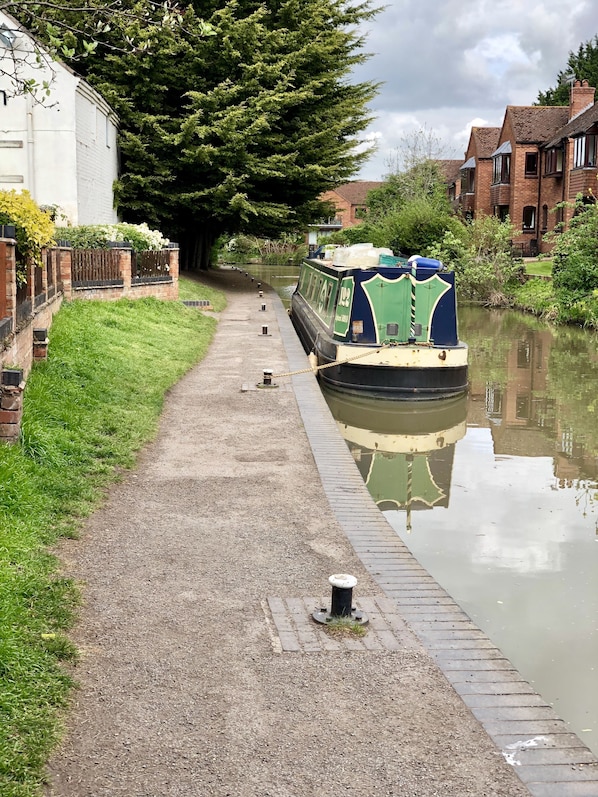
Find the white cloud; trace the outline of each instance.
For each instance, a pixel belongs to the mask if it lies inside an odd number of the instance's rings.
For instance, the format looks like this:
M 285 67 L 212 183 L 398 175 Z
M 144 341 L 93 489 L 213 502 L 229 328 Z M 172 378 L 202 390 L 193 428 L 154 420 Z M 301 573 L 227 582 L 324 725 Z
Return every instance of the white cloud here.
M 506 104 L 531 105 L 539 93 L 554 85 L 559 71 L 565 68 L 569 53 L 598 33 L 598 4 L 593 0 L 546 0 L 529 3 L 525 0 L 471 0 L 467 4 L 460 0 L 396 0 L 369 24 L 365 50 L 374 55 L 356 70 L 355 79 L 383 82 L 380 93 L 370 106 L 375 117 L 367 133 L 377 139 L 378 149 L 359 174 L 364 179 L 382 179 L 387 161 L 405 133 L 423 127 L 433 131 L 446 142 L 447 157 L 460 157 L 465 149 L 471 124 L 501 125 Z

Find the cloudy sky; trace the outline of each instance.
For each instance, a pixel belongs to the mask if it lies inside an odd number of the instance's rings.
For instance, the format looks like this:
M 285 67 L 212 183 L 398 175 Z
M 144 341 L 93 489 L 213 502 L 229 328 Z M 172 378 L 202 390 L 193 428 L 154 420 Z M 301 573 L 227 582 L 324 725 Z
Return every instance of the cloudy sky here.
M 358 179 L 381 180 L 401 149 L 401 142 L 414 131 L 424 129 L 443 146 L 439 157 L 461 159 L 467 145 L 471 126 L 501 126 L 506 105 L 532 105 L 540 92 L 554 86 L 559 71 L 565 69 L 569 53 L 598 34 L 598 2 L 594 0 L 386 0 L 387 8 L 367 25 L 365 50 L 373 56 L 355 72 L 357 79 L 383 83 L 378 96 L 370 105 L 374 119 L 365 133 L 368 140 L 376 142 L 377 151 L 361 169 Z

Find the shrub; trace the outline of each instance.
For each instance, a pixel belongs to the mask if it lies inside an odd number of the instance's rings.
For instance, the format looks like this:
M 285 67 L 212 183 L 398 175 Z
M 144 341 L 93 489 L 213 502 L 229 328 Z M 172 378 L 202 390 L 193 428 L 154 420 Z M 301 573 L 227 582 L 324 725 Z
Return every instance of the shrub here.
M 44 247 L 53 244 L 54 230 L 54 225 L 49 215 L 40 208 L 26 190 L 19 193 L 12 191 L 0 191 L 0 224 L 11 224 L 15 226 L 17 246 L 17 279 L 23 279 L 23 269 L 29 263 L 42 266 L 41 252 Z
M 147 224 L 137 224 L 119 223 L 112 225 L 86 225 L 70 227 L 56 227 L 55 234 L 56 238 L 68 240 L 74 248 L 88 249 L 105 248 L 110 241 L 125 242 L 130 243 L 134 251 L 158 250 L 167 247 L 169 242 L 159 231 L 150 229 Z

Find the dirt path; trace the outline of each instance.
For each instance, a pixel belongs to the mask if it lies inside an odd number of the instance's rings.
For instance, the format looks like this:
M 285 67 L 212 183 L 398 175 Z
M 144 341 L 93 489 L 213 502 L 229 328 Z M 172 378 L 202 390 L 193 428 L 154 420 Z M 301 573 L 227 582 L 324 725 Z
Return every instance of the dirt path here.
M 381 594 L 355 555 L 329 509 L 291 388 L 241 391 L 242 384 L 255 385 L 265 366 L 281 372 L 289 368 L 273 313 L 261 313 L 255 290 L 240 276 L 226 272 L 214 276 L 228 289 L 230 300 L 207 358 L 183 379 L 168 396 L 157 441 L 145 451 L 136 470 L 112 490 L 107 504 L 88 521 L 80 541 L 65 543 L 63 554 L 69 572 L 83 582 L 85 601 L 75 639 L 84 654 L 76 672 L 80 682 L 63 747 L 51 761 L 48 794 L 57 797 L 159 797 L 177 795 L 204 797 L 374 797 L 524 797 L 527 792 L 424 650 L 406 628 L 396 628 L 399 650 L 350 651 L 346 646 L 319 653 L 282 653 L 267 606 L 269 596 L 291 599 L 326 594 L 329 574 L 348 571 L 358 577 L 357 594 L 373 598 Z M 271 337 L 259 335 L 263 320 L 270 325 Z

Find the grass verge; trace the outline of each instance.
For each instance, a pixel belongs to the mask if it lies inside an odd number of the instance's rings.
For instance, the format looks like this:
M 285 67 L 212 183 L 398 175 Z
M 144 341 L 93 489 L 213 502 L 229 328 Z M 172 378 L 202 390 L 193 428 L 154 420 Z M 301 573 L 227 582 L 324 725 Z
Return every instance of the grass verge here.
M 59 564 L 49 548 L 61 536 L 75 536 L 82 519 L 99 505 L 107 487 L 117 479 L 120 470 L 134 465 L 137 451 L 155 435 L 165 393 L 190 367 L 204 356 L 215 329 L 216 321 L 178 303 L 145 299 L 136 301 L 100 302 L 78 301 L 64 305 L 55 318 L 50 333 L 49 360 L 36 364 L 26 383 L 21 445 L 0 446 L 0 794 L 4 797 L 38 797 L 42 793 L 45 763 L 61 732 L 61 710 L 67 705 L 72 684 L 64 662 L 76 660 L 77 652 L 65 634 L 74 619 L 78 598 L 76 586 L 60 574 Z M 216 291 L 207 296 L 202 286 L 194 281 L 189 298 L 209 298 L 223 308 L 225 298 Z

